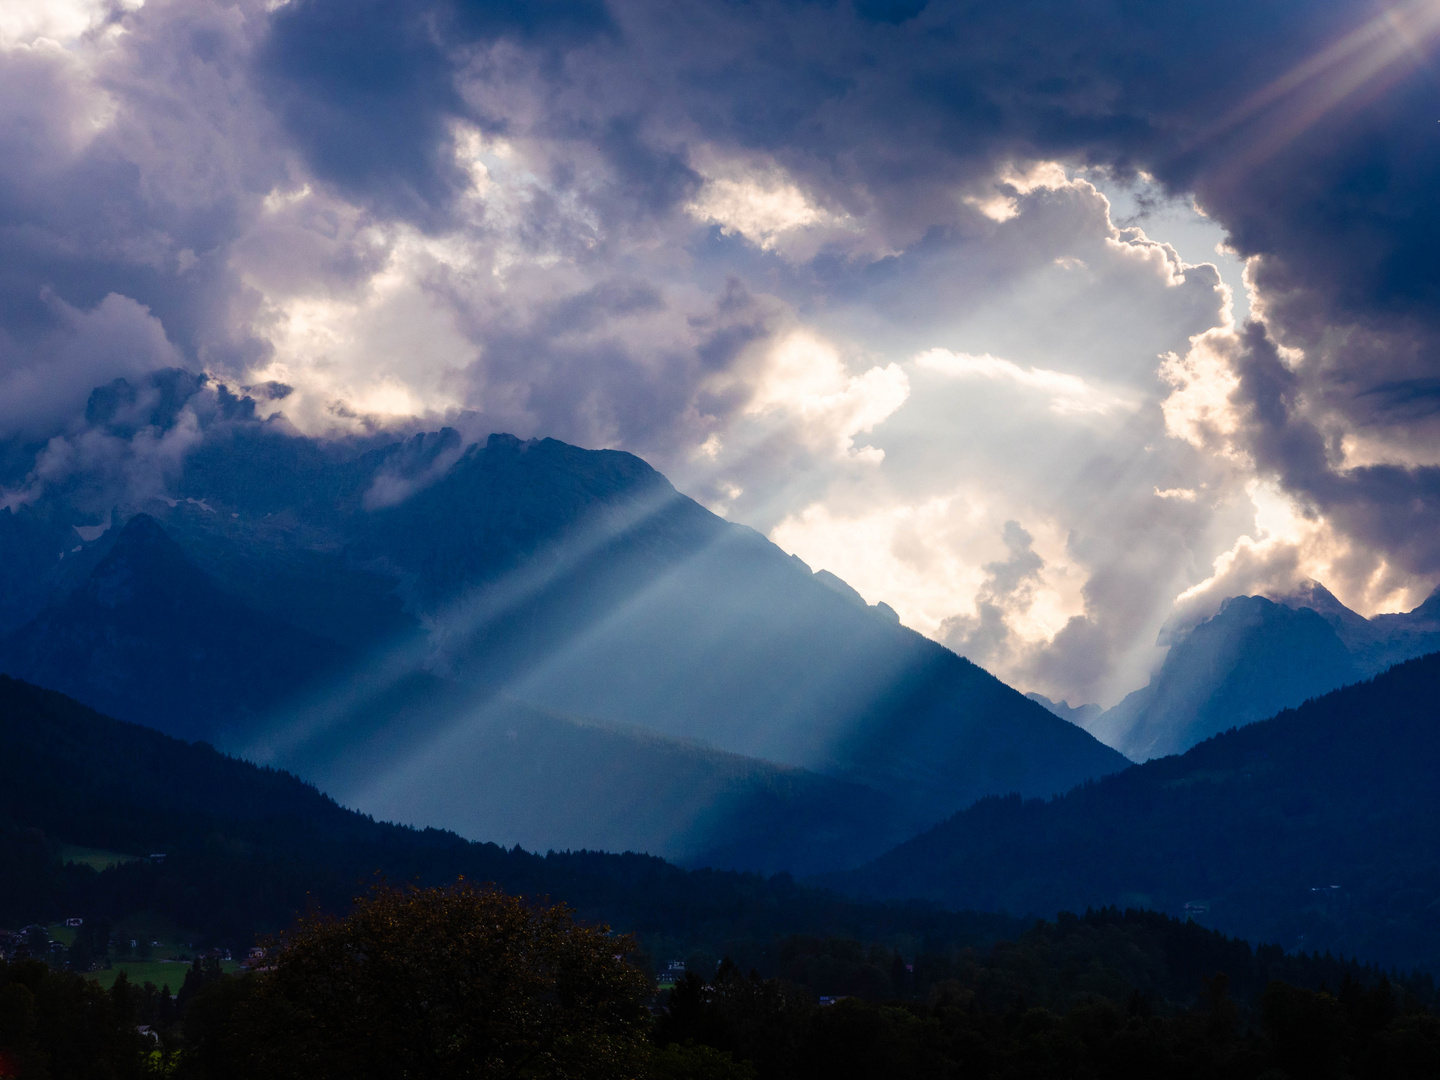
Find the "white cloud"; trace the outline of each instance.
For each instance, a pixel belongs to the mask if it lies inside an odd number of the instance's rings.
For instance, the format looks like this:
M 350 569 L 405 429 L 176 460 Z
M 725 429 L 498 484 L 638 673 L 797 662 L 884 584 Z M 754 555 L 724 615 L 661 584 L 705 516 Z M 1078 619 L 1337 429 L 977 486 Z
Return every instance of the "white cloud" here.
M 1006 555 L 999 541 L 1006 509 L 982 488 L 971 487 L 913 504 L 900 503 L 849 513 L 818 503 L 784 519 L 770 534 L 772 540 L 818 569 L 827 569 L 849 583 L 871 603 L 883 601 L 895 609 L 905 624 L 933 638 L 943 638 L 945 623 L 959 614 L 972 614 L 988 573 L 987 565 Z M 1007 614 L 1009 627 L 1020 644 L 1049 642 L 1071 617 L 1083 613 L 1084 572 L 1072 562 L 1065 551 L 1065 531 L 1050 521 L 1032 528 L 1034 548 L 1043 564 L 1034 584 Z
M 897 363 L 872 367 L 858 375 L 850 375 L 835 347 L 807 330 L 796 330 L 775 343 L 769 352 L 745 412 L 753 416 L 781 414 L 797 423 L 807 441 L 817 447 L 829 447 L 838 457 L 877 463 L 883 459 L 884 451 L 874 447 L 854 448 L 855 437 L 871 431 L 901 407 L 909 395 L 909 379 Z
M 1043 189 L 1055 190 L 1073 184 L 1062 162 L 1040 161 L 1021 167 L 1012 164 L 996 178 L 986 194 L 965 196 L 962 201 L 997 223 L 1003 223 L 1019 216 L 1021 210 L 1018 197 Z
M 1102 628 L 1103 647 L 1048 679 L 1047 692 L 1087 693 L 1149 647 L 1168 603 L 1252 526 L 1235 507 L 1240 462 L 1217 463 L 1206 439 L 1227 437 L 1224 343 L 1190 340 L 1225 323 L 1223 285 L 1214 269 L 1187 263 L 1222 237 L 1204 220 L 1172 248 L 1162 227 L 1122 228 L 1091 177 L 1055 160 L 906 173 L 903 156 L 888 164 L 793 144 L 761 150 L 653 92 L 671 58 L 634 51 L 656 45 L 664 27 L 636 7 L 613 8 L 624 33 L 566 50 L 558 83 L 536 51 L 513 39 L 476 47 L 458 76 L 458 92 L 485 124 L 454 120 L 442 124 L 459 193 L 421 228 L 397 220 L 315 168 L 247 74 L 268 2 L 149 4 L 106 48 L 106 87 L 118 104 L 101 149 L 139 177 L 131 201 L 144 227 L 102 238 L 166 279 L 172 311 L 187 305 L 199 329 L 178 332 L 138 306 L 115 311 L 147 360 L 198 363 L 238 383 L 284 381 L 294 393 L 263 405 L 313 432 L 474 410 L 477 426 L 637 451 L 717 511 L 761 529 L 933 635 L 999 597 L 990 567 L 1012 557 L 1013 521 L 1042 565 L 1003 598 L 1011 678 L 1041 678 L 1025 665 L 1080 615 Z M 47 45 L 26 55 L 66 71 L 65 86 L 91 90 L 93 56 Z M 80 91 L 73 106 L 14 126 L 52 134 L 84 112 Z M 74 362 L 98 380 L 129 369 L 112 359 Z M 44 167 L 59 169 L 89 137 L 64 141 Z M 216 59 L 188 47 L 193 19 Z M 190 336 L 169 348 L 166 330 Z
M 47 291 L 42 298 L 54 318 L 56 328 L 25 350 L 8 349 L 0 336 L 0 431 L 46 434 L 81 412 L 93 387 L 119 376 L 135 376 L 160 368 L 184 366 L 183 358 L 168 339 L 161 321 L 133 299 L 111 293 L 89 311 L 79 310 Z
M 782 233 L 829 221 L 829 216 L 811 203 L 797 186 L 782 181 L 766 183 L 754 178 L 736 179 L 719 178 L 706 181 L 698 198 L 687 207 L 688 211 L 701 220 L 719 224 L 725 232 L 744 235 L 766 250 L 773 249 Z
M 357 414 L 377 418 L 403 418 L 455 409 L 464 404 L 464 393 L 453 380 L 478 355 L 475 346 L 458 329 L 453 311 L 423 286 L 429 269 L 445 260 L 429 243 L 403 235 L 391 240 L 388 255 L 378 271 L 348 295 L 274 295 L 260 308 L 253 329 L 272 346 L 268 361 L 244 373 L 246 382 L 280 381 L 297 388 L 282 404 L 288 419 L 305 429 L 316 431 L 352 426 Z
M 6 0 L 0 7 L 0 47 L 31 44 L 40 39 L 48 39 L 64 45 L 74 42 L 116 10 L 135 11 L 143 7 L 145 0 Z
M 1231 328 L 1220 327 L 1193 337 L 1184 356 L 1173 352 L 1165 355 L 1159 371 L 1160 376 L 1172 389 L 1161 405 L 1168 434 L 1199 448 L 1212 447 L 1230 453 L 1228 437 L 1234 434 L 1238 426 L 1238 418 L 1230 398 L 1239 385 L 1239 379 L 1230 365 L 1239 341 Z
M 1103 414 L 1122 409 L 1133 410 L 1138 403 L 1125 396 L 1100 390 L 1076 375 L 1032 367 L 1024 369 L 1011 361 L 997 358 L 988 354 L 974 355 L 935 348 L 919 354 L 914 361 L 919 367 L 954 378 L 977 378 L 1010 383 L 1036 392 L 1050 399 L 1050 410 L 1060 415 Z
M 1431 588 L 1428 579 L 1404 572 L 1352 543 L 1322 516 L 1307 511 L 1275 483 L 1252 478 L 1244 482 L 1244 489 L 1253 511 L 1253 530 L 1236 538 L 1233 545 L 1215 558 L 1210 576 L 1182 591 L 1175 599 L 1174 626 L 1189 626 L 1213 614 L 1225 598 L 1236 595 L 1286 596 L 1309 579 L 1321 582 L 1349 607 L 1367 616 L 1381 612 L 1410 610 L 1427 596 Z

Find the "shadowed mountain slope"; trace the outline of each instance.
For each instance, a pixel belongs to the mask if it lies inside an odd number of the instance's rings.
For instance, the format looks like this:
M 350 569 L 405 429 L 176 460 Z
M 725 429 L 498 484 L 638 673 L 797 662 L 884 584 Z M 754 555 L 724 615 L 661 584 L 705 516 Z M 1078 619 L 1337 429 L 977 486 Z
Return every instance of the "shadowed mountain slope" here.
M 1048 801 L 988 798 L 852 874 L 831 879 L 862 895 L 924 898 L 948 905 L 1037 914 L 1111 904 L 1146 906 L 1195 917 L 1226 932 L 1308 949 L 1334 949 L 1376 961 L 1431 968 L 1440 963 L 1440 927 L 1433 914 L 1440 887 L 1440 788 L 1434 781 L 1440 752 L 1440 653 L 1404 663 L 1367 682 L 1346 687 L 1276 717 L 1216 736 L 1180 756 L 1151 761 Z
M 802 874 L 859 865 L 910 834 L 893 800 L 864 785 L 722 751 L 634 726 L 573 719 L 422 674 L 407 677 L 357 710 L 346 712 L 346 721 L 284 754 L 292 767 L 344 803 L 389 820 L 450 829 L 465 836 L 534 850 L 575 849 L 652 852 L 683 865 Z
M 1394 663 L 1440 649 L 1440 594 L 1412 612 L 1365 618 L 1347 608 L 1318 583 L 1311 582 L 1295 593 L 1275 600 L 1258 596 L 1229 598 L 1216 615 L 1174 638 L 1165 660 L 1150 682 L 1104 713 L 1075 711 L 1068 718 L 1136 761 L 1182 752 L 1216 733 L 1263 718 L 1349 683 L 1377 674 Z
M 892 800 L 862 785 L 721 752 L 638 729 L 580 722 L 481 694 L 453 682 L 416 672 L 327 730 L 328 738 L 294 749 L 286 763 L 342 799 L 391 819 L 452 829 L 470 837 L 538 848 L 646 851 L 686 863 L 749 870 L 809 873 L 859 864 L 907 835 Z M 56 607 L 13 635 L 0 655 L 0 668 L 108 707 L 115 715 L 187 737 L 223 741 L 336 669 L 345 651 L 336 644 L 246 607 L 196 568 L 151 516 L 141 514 L 128 521 L 86 582 Z
M 1151 682 L 1103 714 L 1086 719 L 1086 730 L 1138 761 L 1178 753 L 1228 728 L 1250 723 L 1361 678 L 1361 670 L 1330 624 L 1312 609 L 1295 610 L 1259 596 L 1228 598 L 1218 613 L 1175 643 Z
M 1044 695 L 1034 692 L 1029 692 L 1024 696 L 1041 705 L 1053 714 L 1090 731 L 1092 722 L 1105 710 L 1097 704 L 1082 704 L 1074 707 L 1065 701 L 1054 701 Z
M 894 802 L 906 826 L 921 827 L 989 792 L 1048 794 L 1124 766 L 1123 758 L 969 663 L 832 586 L 750 529 L 724 521 L 675 491 L 661 475 L 632 455 L 498 435 L 468 446 L 451 430 L 400 441 L 318 442 L 254 422 L 223 428 L 190 453 L 169 501 L 145 505 L 200 570 L 245 607 L 348 650 L 354 664 L 257 718 L 246 717 L 214 735 L 218 745 L 279 766 L 321 770 L 318 745 L 344 756 L 345 733 L 385 727 L 404 760 L 436 760 L 437 739 L 460 739 L 490 699 L 706 743 L 718 750 L 869 785 Z M 464 708 L 414 724 L 383 714 L 382 703 L 404 699 L 417 676 L 465 687 Z M 20 518 L 82 522 L 59 491 L 21 509 Z M 76 611 L 57 593 L 43 617 L 59 636 Z M 455 791 L 447 821 L 465 813 L 462 790 L 436 785 L 434 792 Z M 108 533 L 74 557 L 111 543 Z
M 65 598 L 0 643 L 0 670 L 63 691 L 121 718 L 148 723 L 185 737 L 212 739 L 280 704 L 307 682 L 334 672 L 346 655 L 339 645 L 249 608 L 198 570 L 151 516 L 141 514 L 130 519 L 88 578 Z

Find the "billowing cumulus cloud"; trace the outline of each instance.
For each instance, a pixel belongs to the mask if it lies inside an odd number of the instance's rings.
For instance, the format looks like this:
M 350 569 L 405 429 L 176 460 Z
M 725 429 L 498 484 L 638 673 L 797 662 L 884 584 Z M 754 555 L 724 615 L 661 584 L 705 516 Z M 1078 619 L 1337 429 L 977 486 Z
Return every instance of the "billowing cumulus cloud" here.
M 1121 13 L 1085 4 L 842 3 L 462 0 L 18 0 L 0 12 L 0 426 L 37 455 L 9 499 L 89 469 L 160 491 L 177 460 L 248 386 L 254 409 L 321 436 L 456 421 L 465 433 L 505 430 L 642 453 L 709 506 L 757 528 L 1020 685 L 1071 699 L 1117 699 L 1154 665 L 1156 633 L 1234 591 L 1279 590 L 1314 575 L 1365 611 L 1416 603 L 1440 577 L 1440 319 L 1433 62 L 1440 25 L 1433 4 L 1414 0 L 1383 12 L 1346 0 L 1150 5 Z M 93 387 L 178 368 L 199 388 L 162 423 L 130 424 L 85 415 Z M 371 494 L 377 505 L 405 496 L 408 472 Z

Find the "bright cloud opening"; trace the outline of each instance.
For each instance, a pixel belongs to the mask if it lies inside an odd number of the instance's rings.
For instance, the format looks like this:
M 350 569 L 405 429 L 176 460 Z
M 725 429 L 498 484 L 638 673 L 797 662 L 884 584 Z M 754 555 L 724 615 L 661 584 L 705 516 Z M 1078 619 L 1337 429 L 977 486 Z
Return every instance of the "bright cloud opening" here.
M 899 409 L 909 396 L 909 379 L 897 364 L 873 367 L 859 375 L 850 375 L 835 347 L 809 331 L 796 331 L 785 337 L 771 350 L 746 411 L 751 415 L 780 414 L 794 419 L 812 445 L 829 447 L 837 456 L 878 463 L 885 455 L 878 447 L 854 448 L 855 436 L 868 432 Z
M 0 47 L 31 44 L 42 37 L 65 45 L 75 41 L 116 11 L 123 12 L 134 11 L 143 7 L 145 0 L 6 0 L 0 7 Z
M 1237 430 L 1238 420 L 1230 398 L 1241 382 L 1232 369 L 1230 359 L 1237 342 L 1233 330 L 1218 328 L 1192 338 L 1190 349 L 1183 357 L 1173 352 L 1164 356 L 1159 371 L 1160 377 L 1173 388 L 1161 405 L 1168 434 L 1199 448 L 1222 443 Z
M 958 615 L 973 615 L 998 553 L 995 540 L 1002 533 L 997 506 L 978 492 L 969 490 L 910 504 L 896 504 L 853 515 L 818 502 L 787 518 L 771 532 L 771 540 L 816 568 L 829 570 L 849 583 L 871 603 L 883 601 L 896 610 L 904 624 L 940 641 L 947 623 Z M 1067 557 L 1063 531 L 1043 522 L 1031 539 L 1040 567 L 1023 597 L 1017 597 L 1006 612 L 1007 627 L 1022 645 L 1050 641 L 1073 616 L 1083 614 L 1084 572 Z
M 919 354 L 914 361 L 918 367 L 954 378 L 975 378 L 1008 383 L 1034 391 L 1049 398 L 1051 411 L 1059 415 L 1105 414 L 1116 410 L 1136 408 L 1135 403 L 1126 397 L 1094 387 L 1078 376 L 1040 368 L 1024 368 L 1008 360 L 997 358 L 987 353 L 978 355 L 952 352 L 942 348 L 934 348 Z

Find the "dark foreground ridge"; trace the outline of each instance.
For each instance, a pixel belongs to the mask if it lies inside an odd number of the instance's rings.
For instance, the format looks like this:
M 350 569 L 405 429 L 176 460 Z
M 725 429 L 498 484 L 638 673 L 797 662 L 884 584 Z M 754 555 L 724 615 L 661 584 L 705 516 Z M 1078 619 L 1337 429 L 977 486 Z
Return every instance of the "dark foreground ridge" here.
M 118 977 L 110 991 L 31 958 L 0 967 L 0 1067 L 8 1077 L 172 1077 L 185 1080 L 389 1080 L 396 1076 L 583 1078 L 587 1080 L 904 1080 L 1098 1077 L 1191 1080 L 1423 1080 L 1440 1067 L 1440 1019 L 1433 1012 L 1434 984 L 1418 977 L 1400 982 L 1329 959 L 1284 956 L 1148 913 L 1094 912 L 1036 926 L 1012 943 L 893 962 L 894 976 L 883 988 L 872 981 L 845 996 L 815 996 L 847 961 L 845 943 L 792 937 L 779 979 L 726 960 L 684 973 L 672 990 L 657 995 L 634 940 L 576 922 L 570 911 L 461 883 L 441 890 L 376 889 L 341 920 L 314 913 L 268 949 L 257 970 L 236 975 L 196 959 L 176 995 Z M 1239 985 L 1222 973 L 1198 975 L 1216 962 L 1238 963 Z M 1171 996 L 1187 974 L 1200 989 Z
M 198 934 L 204 943 L 241 948 L 260 934 L 279 931 L 310 904 L 341 911 L 380 874 L 391 881 L 434 884 L 466 879 L 493 882 L 512 892 L 565 900 L 585 917 L 653 936 L 668 949 L 703 947 L 718 951 L 730 939 L 806 932 L 874 940 L 893 933 L 979 944 L 1016 931 L 1018 924 L 1004 917 L 957 915 L 926 906 L 863 903 L 798 885 L 787 875 L 772 877 L 708 870 L 685 871 L 654 856 L 576 851 L 541 855 L 465 840 L 449 832 L 384 824 L 340 806 L 312 786 L 278 770 L 263 768 L 100 714 L 60 695 L 0 675 L 0 880 L 0 926 L 20 925 L 77 913 L 113 920 L 138 910 L 151 910 Z M 101 872 L 60 861 L 61 842 L 138 857 Z
M 1440 790 L 1434 774 L 1440 746 L 1440 653 L 1400 664 L 1370 681 L 1340 689 L 1270 719 L 1214 737 L 1181 756 L 1155 760 L 1049 800 L 987 799 L 854 873 L 830 879 L 859 895 L 924 898 L 949 907 L 1046 915 L 1067 908 L 1129 904 L 1185 914 L 1230 933 L 1300 949 L 1330 949 L 1386 963 L 1435 969 L 1440 962 L 1440 928 L 1433 905 L 1440 894 Z
M 1014 1076 L 1261 1076 L 1268 1067 L 1305 1077 L 1316 1046 L 1358 1078 L 1420 1077 L 1440 1050 L 1433 980 L 1425 974 L 1380 971 L 1339 957 L 1262 948 L 1156 912 L 1104 909 L 1037 923 L 907 904 L 856 902 L 778 877 L 680 869 L 653 857 L 585 852 L 539 855 L 381 823 L 345 809 L 296 778 L 97 714 L 61 695 L 0 677 L 0 926 L 84 916 L 87 932 L 68 951 L 0 966 L 0 1020 L 0 1052 L 26 1076 L 289 1076 L 286 1071 L 234 1072 L 247 1059 L 234 1040 L 271 1047 L 284 1026 L 245 1027 L 257 976 L 221 976 L 217 963 L 196 959 L 175 996 L 119 979 L 108 993 L 62 967 L 105 963 L 106 927 L 140 910 L 171 920 L 196 937 L 196 950 L 245 949 L 261 934 L 288 928 L 301 910 L 344 915 L 380 873 L 395 882 L 493 881 L 511 893 L 569 903 L 583 924 L 602 922 L 638 937 L 631 959 L 644 981 L 680 960 L 687 970 L 673 992 L 652 999 L 660 1015 L 634 1029 L 639 1063 L 626 1076 L 735 1078 Z M 62 841 L 139 857 L 99 872 L 60 859 Z M 448 957 L 443 932 L 416 939 Z M 424 960 L 419 945 L 403 953 L 409 967 Z M 135 1037 L 136 1024 L 151 1028 L 159 1042 Z

